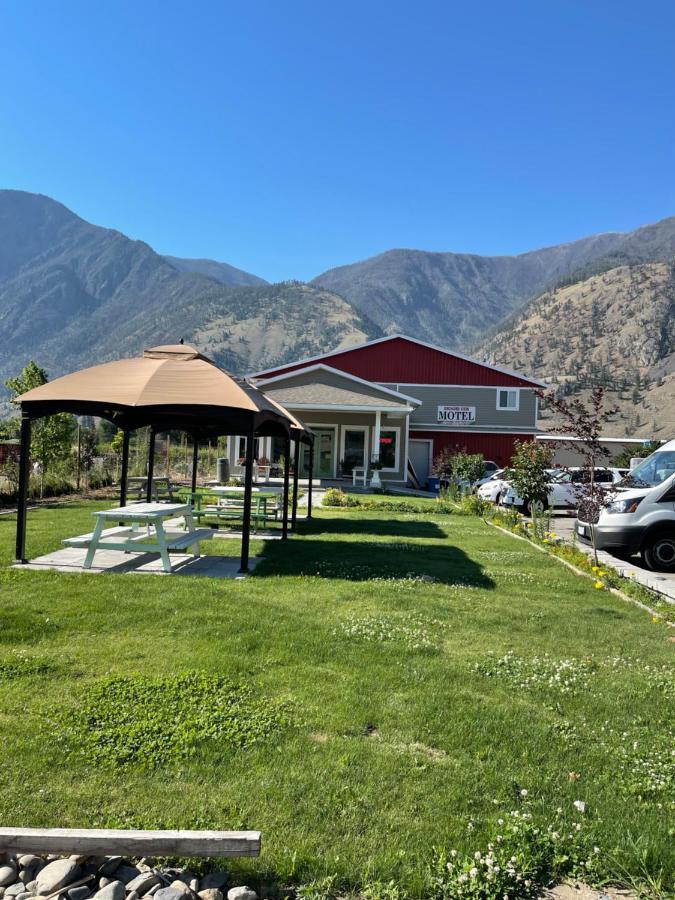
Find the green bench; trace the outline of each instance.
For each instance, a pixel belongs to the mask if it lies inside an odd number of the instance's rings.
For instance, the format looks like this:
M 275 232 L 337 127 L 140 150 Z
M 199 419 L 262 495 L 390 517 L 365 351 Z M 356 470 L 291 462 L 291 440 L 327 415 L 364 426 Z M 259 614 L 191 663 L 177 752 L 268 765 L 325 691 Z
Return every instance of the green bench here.
M 178 491 L 193 508 L 193 518 L 199 522 L 217 528 L 220 524 L 235 521 L 243 522 L 244 506 L 244 492 L 201 489 L 194 492 L 185 490 Z M 276 506 L 281 495 L 271 492 L 254 491 L 251 500 L 251 520 L 254 530 L 272 521 L 278 521 L 283 511 Z

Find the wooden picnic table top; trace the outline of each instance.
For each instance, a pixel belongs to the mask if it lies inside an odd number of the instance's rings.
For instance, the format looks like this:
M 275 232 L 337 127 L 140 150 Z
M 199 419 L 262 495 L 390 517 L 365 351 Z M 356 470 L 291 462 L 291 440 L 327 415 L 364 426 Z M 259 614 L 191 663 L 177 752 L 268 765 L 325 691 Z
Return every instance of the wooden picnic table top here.
M 184 503 L 171 503 L 143 502 L 126 506 L 96 511 L 92 514 L 99 518 L 132 521 L 149 521 L 179 516 L 191 510 L 190 504 Z

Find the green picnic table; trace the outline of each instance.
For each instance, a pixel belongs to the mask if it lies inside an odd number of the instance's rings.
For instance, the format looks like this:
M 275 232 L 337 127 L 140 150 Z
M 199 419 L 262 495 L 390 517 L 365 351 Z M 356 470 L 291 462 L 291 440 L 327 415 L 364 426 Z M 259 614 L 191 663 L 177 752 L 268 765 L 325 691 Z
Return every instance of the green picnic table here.
M 192 515 L 197 521 L 206 520 L 215 520 L 217 528 L 220 521 L 235 520 L 243 520 L 244 504 L 244 489 L 228 487 L 201 488 L 194 492 L 186 490 L 178 491 L 192 506 Z M 252 493 L 251 520 L 255 529 L 269 520 L 277 521 L 278 513 L 277 502 L 282 496 L 275 492 L 268 492 L 253 488 Z

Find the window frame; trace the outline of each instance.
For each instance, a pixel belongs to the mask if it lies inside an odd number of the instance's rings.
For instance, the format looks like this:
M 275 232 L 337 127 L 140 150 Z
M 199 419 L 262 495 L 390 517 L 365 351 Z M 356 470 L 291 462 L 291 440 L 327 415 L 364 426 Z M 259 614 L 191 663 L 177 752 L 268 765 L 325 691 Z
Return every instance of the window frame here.
M 340 452 L 339 461 L 344 460 L 346 451 L 346 431 L 359 431 L 364 433 L 364 442 L 363 465 L 367 468 L 369 467 L 370 453 L 369 454 L 370 426 L 358 424 L 360 425 L 346 425 L 342 426 L 340 440 Z
M 502 387 L 496 389 L 496 410 L 502 412 L 518 412 L 520 409 L 520 388 Z M 506 392 L 508 394 L 513 393 L 515 396 L 515 406 L 500 406 L 500 396 L 502 392 Z

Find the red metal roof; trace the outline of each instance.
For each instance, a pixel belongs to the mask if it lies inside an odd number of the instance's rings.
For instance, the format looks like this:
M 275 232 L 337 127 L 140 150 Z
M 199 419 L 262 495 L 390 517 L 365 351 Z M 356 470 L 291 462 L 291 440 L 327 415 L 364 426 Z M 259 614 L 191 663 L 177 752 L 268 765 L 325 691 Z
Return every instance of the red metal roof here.
M 436 384 L 515 387 L 541 387 L 540 383 L 498 369 L 431 346 L 403 336 L 394 336 L 321 356 L 297 362 L 258 374 L 267 378 L 302 369 L 320 360 L 331 366 L 370 381 L 399 384 Z

